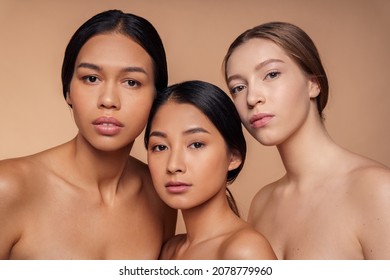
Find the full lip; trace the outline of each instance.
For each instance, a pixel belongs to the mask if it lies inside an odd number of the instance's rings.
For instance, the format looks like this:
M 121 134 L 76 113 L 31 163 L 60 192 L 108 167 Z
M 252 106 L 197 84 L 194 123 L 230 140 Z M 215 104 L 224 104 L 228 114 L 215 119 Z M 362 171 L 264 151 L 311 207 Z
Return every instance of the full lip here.
M 182 193 L 189 189 L 188 188 L 192 186 L 193 185 L 186 183 L 178 181 L 170 181 L 164 185 L 169 192 L 174 193 Z
M 265 113 L 257 113 L 252 116 L 249 121 L 250 125 L 254 128 L 258 128 L 263 127 L 275 116 L 273 114 Z
M 103 135 L 112 136 L 118 133 L 124 126 L 121 122 L 116 119 L 116 118 L 108 116 L 101 116 L 93 121 L 92 123 L 97 131 L 99 133 Z

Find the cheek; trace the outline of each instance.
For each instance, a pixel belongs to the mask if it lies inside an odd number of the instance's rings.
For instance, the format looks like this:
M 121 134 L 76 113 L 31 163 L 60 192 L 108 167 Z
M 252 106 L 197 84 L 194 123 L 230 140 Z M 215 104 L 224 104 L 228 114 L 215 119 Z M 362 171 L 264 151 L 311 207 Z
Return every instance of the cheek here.
M 223 150 L 215 149 L 206 155 L 202 158 L 194 158 L 191 162 L 197 164 L 193 164 L 193 170 L 196 171 L 197 176 L 201 177 L 207 181 L 217 181 L 219 183 L 224 181 L 227 175 L 228 169 L 229 164 L 226 152 L 227 151 Z M 221 143 L 221 146 L 224 146 L 224 143 Z
M 124 111 L 128 119 L 130 119 L 134 126 L 135 125 L 145 126 L 153 101 L 153 97 L 152 96 L 148 97 L 146 96 L 143 98 L 135 99 L 126 101 L 121 104 L 121 110 Z
M 91 111 L 95 108 L 91 108 L 93 107 L 92 100 L 88 100 L 87 98 L 81 98 L 77 97 L 72 99 L 72 110 L 74 119 L 78 127 L 80 125 L 82 121 L 87 119 L 90 111 Z
M 162 176 L 165 172 L 166 168 L 166 163 L 164 159 L 160 157 L 155 156 L 150 154 L 152 152 L 148 151 L 147 157 L 147 161 L 148 165 L 153 181 L 158 185 L 159 180 L 162 180 Z

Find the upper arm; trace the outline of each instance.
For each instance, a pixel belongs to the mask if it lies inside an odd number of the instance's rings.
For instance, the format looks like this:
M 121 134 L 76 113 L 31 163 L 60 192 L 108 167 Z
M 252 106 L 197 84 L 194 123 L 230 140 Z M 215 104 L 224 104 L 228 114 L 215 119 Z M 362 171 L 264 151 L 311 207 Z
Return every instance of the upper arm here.
M 4 162 L 0 162 L 0 237 L 0 259 L 8 259 L 12 248 L 21 236 L 21 228 L 19 220 L 21 213 L 21 201 L 22 197 L 20 177 L 16 174 L 15 170 L 11 170 L 10 166 L 6 166 Z
M 363 251 L 365 259 L 390 259 L 390 170 L 377 170 L 361 179 L 358 190 L 358 198 L 356 202 L 356 206 L 359 212 L 358 227 L 358 235 Z

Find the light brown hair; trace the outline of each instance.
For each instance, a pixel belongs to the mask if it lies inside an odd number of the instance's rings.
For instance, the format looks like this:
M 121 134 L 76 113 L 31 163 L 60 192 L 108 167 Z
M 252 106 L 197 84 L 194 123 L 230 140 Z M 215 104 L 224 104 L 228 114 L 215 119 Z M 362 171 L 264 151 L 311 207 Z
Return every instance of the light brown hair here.
M 225 79 L 227 82 L 226 70 L 228 60 L 236 48 L 248 41 L 252 39 L 266 39 L 272 41 L 284 50 L 298 65 L 308 76 L 315 79 L 320 88 L 320 92 L 316 99 L 318 112 L 323 119 L 323 110 L 328 102 L 329 88 L 328 79 L 320 58 L 317 48 L 311 38 L 300 28 L 292 24 L 284 22 L 271 22 L 259 25 L 247 30 L 237 37 L 230 46 L 224 59 L 223 64 Z

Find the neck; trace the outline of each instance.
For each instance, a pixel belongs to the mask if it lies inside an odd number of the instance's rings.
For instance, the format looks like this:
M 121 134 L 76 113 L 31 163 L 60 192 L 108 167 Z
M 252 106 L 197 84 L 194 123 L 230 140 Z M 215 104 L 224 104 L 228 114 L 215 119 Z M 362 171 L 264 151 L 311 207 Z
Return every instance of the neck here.
M 122 179 L 128 164 L 129 154 L 132 147 L 132 143 L 118 150 L 109 152 L 98 150 L 85 141 L 79 134 L 72 142 L 73 146 L 73 154 L 75 165 L 74 167 L 78 175 L 77 179 L 84 189 L 86 188 L 99 191 L 102 199 L 105 200 L 112 200 L 121 184 Z
M 194 207 L 190 209 L 182 210 L 183 219 L 186 227 L 187 237 L 187 242 L 192 243 L 197 243 L 213 238 L 222 234 L 226 231 L 226 228 L 232 227 L 232 221 L 238 218 L 229 207 L 226 196 L 225 188 L 221 188 L 223 189 L 215 196 L 201 205 Z
M 288 180 L 298 183 L 321 179 L 321 175 L 327 174 L 327 170 L 329 167 L 329 162 L 334 158 L 335 152 L 338 147 L 330 137 L 317 112 L 316 113 L 315 117 L 308 118 L 305 124 L 285 141 L 279 145 L 277 147 L 286 170 L 286 176 Z

